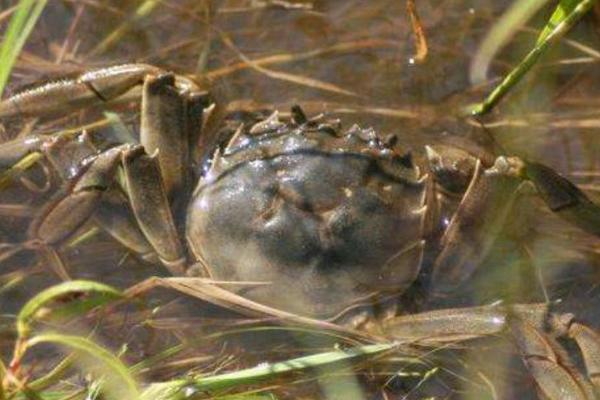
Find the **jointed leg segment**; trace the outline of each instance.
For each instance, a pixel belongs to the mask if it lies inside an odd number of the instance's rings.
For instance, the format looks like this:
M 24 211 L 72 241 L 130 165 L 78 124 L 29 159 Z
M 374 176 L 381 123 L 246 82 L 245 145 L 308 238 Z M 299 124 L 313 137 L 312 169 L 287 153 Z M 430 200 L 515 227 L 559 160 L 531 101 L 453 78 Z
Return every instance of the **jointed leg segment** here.
M 166 72 L 159 68 L 145 64 L 125 64 L 89 71 L 73 78 L 51 82 L 16 94 L 0 103 L 0 119 L 17 116 L 25 117 L 32 116 L 42 116 L 106 103 L 117 100 L 131 90 L 143 84 L 147 76 L 157 76 Z M 176 85 L 181 92 L 197 92 L 199 89 L 193 81 L 182 76 L 177 76 Z

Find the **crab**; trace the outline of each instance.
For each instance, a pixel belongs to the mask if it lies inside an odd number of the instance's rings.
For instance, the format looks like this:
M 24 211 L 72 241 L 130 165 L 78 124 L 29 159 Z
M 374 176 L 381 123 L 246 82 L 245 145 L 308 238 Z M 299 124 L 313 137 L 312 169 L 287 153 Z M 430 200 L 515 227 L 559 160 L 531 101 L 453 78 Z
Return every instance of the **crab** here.
M 239 294 L 254 302 L 315 318 L 331 318 L 359 304 L 373 304 L 403 294 L 419 280 L 433 296 L 451 292 L 464 285 L 487 255 L 521 187 L 531 185 L 550 208 L 571 223 L 595 235 L 600 235 L 600 210 L 581 190 L 550 168 L 515 157 L 477 154 L 455 146 L 429 145 L 419 155 L 404 151 L 395 135 L 383 136 L 354 124 L 345 130 L 339 121 L 321 115 L 309 118 L 298 105 L 285 115 L 276 111 L 233 112 L 210 131 L 213 102 L 193 80 L 145 64 L 127 64 L 87 72 L 77 77 L 42 85 L 16 94 L 0 102 L 0 118 L 37 117 L 112 103 L 141 94 L 140 144 L 120 144 L 98 149 L 86 134 L 31 135 L 1 144 L 0 161 L 5 169 L 33 152 L 44 155 L 64 180 L 64 189 L 51 198 L 30 224 L 28 245 L 55 249 L 75 234 L 83 224 L 92 221 L 141 258 L 162 264 L 174 275 L 208 276 L 217 282 L 229 281 L 254 282 L 239 289 Z M 389 338 L 451 341 L 509 332 L 514 338 L 543 396 L 550 398 L 592 399 L 600 383 L 600 336 L 568 314 L 554 313 L 547 304 L 500 305 L 433 311 L 391 318 L 382 322 L 382 330 Z M 580 347 L 588 377 L 570 365 L 554 338 L 562 336 L 573 339 Z

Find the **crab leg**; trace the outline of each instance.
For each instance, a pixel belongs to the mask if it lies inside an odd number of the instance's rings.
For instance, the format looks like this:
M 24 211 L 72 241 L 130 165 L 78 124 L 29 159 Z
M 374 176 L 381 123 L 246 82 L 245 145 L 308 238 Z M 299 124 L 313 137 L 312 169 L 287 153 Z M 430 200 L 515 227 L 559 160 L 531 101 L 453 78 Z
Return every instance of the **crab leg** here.
M 467 279 L 486 256 L 505 221 L 521 186 L 529 182 L 533 184 L 550 209 L 566 220 L 583 230 L 600 237 L 600 207 L 589 200 L 585 194 L 569 181 L 550 168 L 536 163 L 530 163 L 515 157 L 501 157 L 497 158 L 493 166 L 485 169 L 479 160 L 460 160 L 475 164 L 468 188 L 441 240 L 441 250 L 434 264 L 431 281 L 433 293 L 443 293 L 454 290 Z M 433 166 L 434 174 L 440 175 L 448 179 L 449 174 L 459 175 L 460 171 L 454 170 L 450 167 L 436 169 L 436 165 L 443 165 L 443 156 L 428 147 L 428 156 Z
M 124 64 L 90 71 L 70 79 L 65 79 L 48 83 L 16 94 L 0 102 L 0 118 L 19 116 L 41 116 L 57 112 L 61 112 L 108 102 L 118 98 L 133 88 L 142 84 L 147 75 L 158 75 L 164 72 L 160 68 L 145 64 Z M 182 91 L 197 91 L 197 85 L 187 78 L 178 76 L 176 85 Z
M 86 132 L 74 134 L 72 133 L 64 133 L 53 135 L 30 135 L 14 139 L 0 144 L 0 170 L 4 170 L 10 168 L 27 156 L 34 153 L 43 154 L 47 160 L 51 163 L 63 179 L 68 179 L 74 175 L 79 168 L 78 164 L 83 160 L 89 157 L 96 155 L 98 151 L 92 143 Z
M 535 326 L 542 327 L 548 313 L 548 306 L 544 304 L 530 304 L 526 305 L 513 305 L 509 307 L 498 305 L 463 308 L 457 308 L 431 311 L 422 313 L 398 316 L 383 321 L 383 329 L 386 334 L 394 339 L 417 341 L 424 344 L 436 344 L 442 342 L 453 342 L 467 340 L 501 333 L 506 327 L 508 314 L 515 314 Z
M 512 166 L 504 158 L 500 157 L 492 167 L 486 170 L 477 159 L 471 181 L 458 208 L 448 226 L 441 240 L 441 250 L 435 262 L 432 273 L 432 290 L 437 293 L 442 293 L 454 290 L 468 278 L 487 255 L 495 239 L 502 228 L 510 210 L 522 181 L 513 174 L 511 170 Z
M 0 103 L 0 118 L 18 115 L 25 116 L 37 116 L 104 103 L 116 99 L 130 90 L 142 84 L 142 108 L 140 141 L 150 155 L 160 148 L 158 157 L 166 190 L 171 204 L 175 197 L 186 198 L 183 189 L 187 187 L 190 162 L 190 153 L 194 153 L 201 129 L 204 109 L 210 106 L 207 93 L 200 91 L 194 82 L 184 77 L 168 73 L 156 67 L 144 64 L 127 64 L 97 70 L 85 73 L 73 79 L 67 79 L 51 83 L 16 94 Z M 11 165 L 23 156 L 39 146 L 43 138 L 33 137 L 25 140 L 3 145 L 0 151 L 0 165 Z
M 160 167 L 156 153 L 151 156 L 147 155 L 142 147 L 135 147 L 123 153 L 123 163 L 126 179 L 128 196 L 137 221 L 145 236 L 155 250 L 163 264 L 175 275 L 184 275 L 186 262 L 186 255 L 178 234 L 170 208 L 161 175 Z
M 14 166 L 19 161 L 28 155 L 35 152 L 39 152 L 43 143 L 44 143 L 46 139 L 38 135 L 31 135 L 24 138 L 19 138 L 5 142 L 0 145 L 0 169 L 4 170 Z
M 115 98 L 143 82 L 142 93 L 141 147 L 121 146 L 96 156 L 89 156 L 94 159 L 86 173 L 48 205 L 40 217 L 34 220 L 30 231 L 35 240 L 49 246 L 57 244 L 73 233 L 94 214 L 95 222 L 126 246 L 147 258 L 153 257 L 150 246 L 173 274 L 180 275 L 185 272 L 186 254 L 179 238 L 174 216 L 181 216 L 187 203 L 190 171 L 190 155 L 194 154 L 196 143 L 200 135 L 204 110 L 209 104 L 206 94 L 198 91 L 193 82 L 147 65 L 137 64 L 104 69 L 82 75 L 75 79 L 45 86 L 16 95 L 0 104 L 0 117 L 17 113 L 36 115 L 54 111 L 54 104 L 59 103 L 63 107 L 82 107 Z M 47 146 L 48 139 L 35 138 L 30 141 L 16 142 L 11 146 L 7 146 L 6 163 L 11 163 L 27 154 L 42 148 L 50 161 L 59 161 L 56 166 L 67 181 L 73 181 L 63 173 L 72 169 L 61 160 L 80 159 L 83 157 L 53 157 L 53 145 Z M 114 190 L 109 190 L 114 178 L 115 168 L 122 163 L 125 171 L 128 199 L 135 217 L 132 222 L 128 207 L 119 200 Z M 78 151 L 86 146 L 56 146 L 61 152 L 65 148 Z M 99 180 L 89 187 L 79 183 L 94 179 Z M 121 213 L 114 213 L 116 205 L 121 203 Z M 56 97 L 53 102 L 46 101 L 50 95 Z
M 110 189 L 104 194 L 93 215 L 93 221 L 116 240 L 126 248 L 136 253 L 141 258 L 149 262 L 157 262 L 156 253 L 139 228 L 127 199 L 120 190 Z
M 576 399 L 589 400 L 596 399 L 593 386 L 570 362 L 566 354 L 553 339 L 542 333 L 540 329 L 529 323 L 513 317 L 509 322 L 510 331 L 522 355 L 524 362 L 531 373 L 537 384 L 538 390 L 544 398 L 553 399 Z M 600 344 L 596 342 L 592 351 L 597 352 Z M 586 349 L 582 349 L 585 358 Z
M 591 328 L 573 321 L 568 328 L 567 335 L 574 340 L 582 351 L 583 360 L 591 382 L 595 386 L 596 390 L 600 390 L 600 335 Z
M 600 350 L 600 340 L 597 333 L 587 327 L 573 321 L 570 314 L 556 315 L 548 313 L 548 306 L 544 304 L 531 304 L 508 306 L 486 306 L 460 309 L 440 310 L 418 314 L 396 317 L 383 322 L 383 331 L 390 337 L 403 341 L 407 340 L 430 345 L 467 340 L 510 332 L 538 386 L 538 390 L 548 399 L 595 399 L 593 384 L 597 386 L 598 370 L 598 357 Z M 553 338 L 543 333 L 545 325 L 550 325 L 553 334 L 572 337 L 580 347 L 588 374 L 589 381 L 571 365 L 565 353 Z
M 116 147 L 98 155 L 80 176 L 71 180 L 69 187 L 58 193 L 32 222 L 29 228 L 30 236 L 35 240 L 51 246 L 59 243 L 74 233 L 91 215 L 97 206 L 101 196 L 109 187 L 112 182 L 115 171 L 120 162 L 122 147 Z
M 54 196 L 31 222 L 29 231 L 33 244 L 41 244 L 51 246 L 62 242 L 74 233 L 73 229 L 82 224 L 93 214 L 94 222 L 127 248 L 135 252 L 145 259 L 155 261 L 156 257 L 154 251 L 139 229 L 125 197 L 118 189 L 110 187 L 112 183 L 112 170 L 119 161 L 117 154 L 120 151 L 116 148 L 100 155 L 85 132 L 74 137 L 72 134 L 51 136 L 31 136 L 20 138 L 4 143 L 0 146 L 0 169 L 7 169 L 30 154 L 37 153 L 45 156 L 66 183 L 62 191 Z M 100 179 L 100 184 L 85 187 L 84 181 L 93 176 Z M 74 208 L 70 209 L 71 202 L 77 203 Z M 52 226 L 57 227 L 53 232 Z
M 162 184 L 160 169 L 155 157 L 147 156 L 141 146 L 121 145 L 89 158 L 88 164 L 79 175 L 68 180 L 65 188 L 56 195 L 32 221 L 29 228 L 29 235 L 32 239 L 31 245 L 39 247 L 52 247 L 60 244 L 72 235 L 87 221 L 93 217 L 95 222 L 128 248 L 136 252 L 146 259 L 153 259 L 155 252 L 171 272 L 180 275 L 184 273 L 185 253 L 179 239 Z M 122 197 L 114 186 L 116 170 L 122 164 L 125 169 L 128 199 Z M 130 203 L 135 219 L 130 213 Z
M 176 84 L 176 76 L 167 73 L 156 76 L 150 76 L 145 79 L 143 87 L 140 141 L 148 154 L 153 154 L 158 151 L 158 161 L 169 202 L 173 204 L 174 198 L 187 199 L 185 188 L 189 187 L 190 152 L 194 145 L 200 133 L 204 108 L 208 106 L 207 94 L 198 92 L 188 93 L 181 93 Z M 181 209 L 182 204 L 173 207 Z
M 523 178 L 532 182 L 543 199 L 551 210 L 563 218 L 585 231 L 600 237 L 600 207 L 589 200 L 587 196 L 572 183 L 550 168 L 541 164 L 521 161 L 521 174 Z

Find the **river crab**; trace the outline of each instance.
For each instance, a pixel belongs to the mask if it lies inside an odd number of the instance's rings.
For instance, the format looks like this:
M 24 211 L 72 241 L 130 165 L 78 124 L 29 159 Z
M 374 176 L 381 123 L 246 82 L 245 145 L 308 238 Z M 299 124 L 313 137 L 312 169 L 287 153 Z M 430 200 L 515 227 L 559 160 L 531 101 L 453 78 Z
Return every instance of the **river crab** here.
M 141 258 L 162 262 L 173 275 L 200 275 L 220 281 L 254 281 L 238 293 L 256 302 L 311 317 L 331 318 L 349 307 L 404 293 L 420 276 L 425 251 L 435 251 L 427 283 L 428 291 L 437 294 L 454 290 L 466 281 L 487 254 L 520 186 L 532 184 L 550 208 L 577 226 L 596 235 L 600 234 L 600 210 L 577 187 L 548 167 L 514 157 L 473 154 L 461 148 L 444 145 L 426 146 L 420 157 L 406 153 L 394 135 L 384 136 L 356 124 L 344 129 L 339 121 L 320 116 L 310 118 L 296 105 L 285 117 L 276 111 L 232 113 L 208 133 L 213 104 L 192 80 L 148 65 L 130 64 L 101 69 L 18 93 L 0 103 L 0 119 L 49 114 L 116 101 L 141 87 L 140 144 L 121 144 L 98 150 L 85 135 L 29 136 L 0 145 L 0 159 L 5 169 L 32 152 L 43 154 L 65 180 L 65 189 L 52 198 L 30 225 L 30 246 L 58 247 L 90 219 Z M 600 371 L 600 341 L 597 334 L 568 315 L 551 313 L 547 305 L 489 306 L 430 312 L 396 318 L 384 325 L 383 332 L 394 338 L 445 336 L 447 341 L 511 331 L 542 393 L 549 398 L 560 398 L 565 392 L 573 398 L 593 398 Z M 551 336 L 570 336 L 581 348 L 589 379 L 567 365 Z M 432 245 L 426 240 L 438 231 L 440 240 Z M 123 170 L 124 183 L 116 178 L 118 169 Z

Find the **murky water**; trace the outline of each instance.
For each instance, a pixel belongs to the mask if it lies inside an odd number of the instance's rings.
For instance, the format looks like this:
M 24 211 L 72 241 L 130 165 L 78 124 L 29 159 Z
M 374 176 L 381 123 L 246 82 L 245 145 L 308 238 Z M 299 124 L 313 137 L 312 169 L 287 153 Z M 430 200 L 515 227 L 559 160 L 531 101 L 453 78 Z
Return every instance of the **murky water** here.
M 518 33 L 492 63 L 488 84 L 476 86 L 469 81 L 469 64 L 489 29 L 512 2 L 492 0 L 420 0 L 417 5 L 429 42 L 429 56 L 422 65 L 411 61 L 416 50 L 403 0 L 227 1 L 163 1 L 146 15 L 136 17 L 141 1 L 56 0 L 49 3 L 16 68 L 9 89 L 96 67 L 126 62 L 145 62 L 194 77 L 223 105 L 232 109 L 275 107 L 285 110 L 298 103 L 310 114 L 327 113 L 341 118 L 347 127 L 356 122 L 398 135 L 406 146 L 420 152 L 423 144 L 469 139 L 485 147 L 493 145 L 502 152 L 541 161 L 563 173 L 594 195 L 597 185 L 600 115 L 598 111 L 599 74 L 597 64 L 599 47 L 598 22 L 588 17 L 570 35 L 571 42 L 560 44 L 494 113 L 481 121 L 457 118 L 459 107 L 481 99 L 493 86 L 494 79 L 507 72 L 535 41 L 537 31 L 550 10 L 545 10 Z M 586 322 L 598 327 L 598 241 L 564 224 L 560 219 L 544 211 L 541 203 L 531 199 L 511 217 L 511 234 L 503 239 L 475 277 L 472 289 L 445 304 L 487 304 L 500 300 L 535 302 L 561 299 L 566 310 L 578 312 Z M 446 369 L 421 386 L 409 379 L 389 384 L 385 391 L 392 398 L 419 398 L 430 396 L 457 398 L 491 398 L 495 389 L 499 399 L 534 395 L 533 384 L 519 361 L 504 355 L 512 352 L 509 342 L 477 345 L 474 352 L 443 353 Z M 139 358 L 191 332 L 202 332 L 201 324 L 214 317 L 216 310 L 203 310 L 204 302 L 183 306 L 184 300 L 162 295 L 149 301 L 150 305 L 162 304 L 152 330 L 107 317 L 111 332 L 122 332 L 107 342 L 117 345 L 122 335 Z M 88 242 L 61 252 L 70 275 L 78 278 L 99 279 L 124 288 L 151 275 L 165 274 L 161 267 L 141 263 L 100 233 Z M 29 272 L 15 288 L 0 292 L 1 313 L 6 316 L 6 323 L 30 294 L 59 279 L 29 252 L 0 263 L 0 276 L 5 283 L 25 268 Z M 47 132 L 93 121 L 101 115 L 96 111 L 70 118 L 40 121 L 34 129 Z M 2 240 L 9 242 L 24 239 L 27 215 L 2 219 Z M 41 197 L 17 187 L 7 188 L 1 202 L 14 203 L 16 199 L 37 208 Z M 261 344 L 254 343 L 244 352 L 234 343 L 231 350 L 242 358 L 261 361 Z M 122 107 L 122 118 L 131 132 L 138 130 L 135 107 Z M 380 385 L 364 385 L 364 398 L 381 398 Z M 336 399 L 334 388 L 323 384 L 321 396 Z M 24 124 L 6 125 L 6 136 L 15 135 Z M 297 384 L 282 391 L 293 399 Z M 154 370 L 148 379 L 169 377 Z M 0 0 L 0 10 L 6 10 L 13 3 Z M 10 340 L 1 342 L 5 354 L 10 348 Z M 107 137 L 114 139 L 114 129 L 106 127 Z M 171 318 L 185 312 L 174 324 Z M 150 317 L 142 313 L 131 319 Z M 489 357 L 499 358 L 492 366 Z M 346 386 L 359 385 L 350 379 Z

